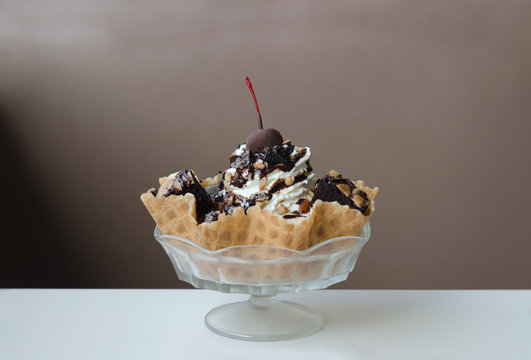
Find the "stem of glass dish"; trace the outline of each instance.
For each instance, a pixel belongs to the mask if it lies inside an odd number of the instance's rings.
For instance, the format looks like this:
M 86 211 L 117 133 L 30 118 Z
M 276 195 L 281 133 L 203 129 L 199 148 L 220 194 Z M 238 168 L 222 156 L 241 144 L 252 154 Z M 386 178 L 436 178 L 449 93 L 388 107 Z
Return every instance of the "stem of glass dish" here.
M 279 301 L 276 297 L 276 295 L 251 295 L 248 301 L 251 305 L 264 307 L 262 306 L 269 306 L 278 303 Z

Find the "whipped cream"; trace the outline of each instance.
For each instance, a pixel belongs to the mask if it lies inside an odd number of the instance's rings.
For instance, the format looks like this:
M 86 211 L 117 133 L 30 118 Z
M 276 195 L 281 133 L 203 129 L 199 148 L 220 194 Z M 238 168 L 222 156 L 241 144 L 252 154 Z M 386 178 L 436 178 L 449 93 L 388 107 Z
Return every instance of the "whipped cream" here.
M 261 177 L 259 173 L 248 173 L 248 177 L 245 183 L 241 188 L 231 185 L 226 190 L 247 199 L 260 192 L 265 192 L 271 196 L 271 199 L 256 203 L 264 209 L 272 211 L 279 216 L 275 211 L 279 205 L 283 205 L 290 213 L 299 210 L 299 205 L 297 202 L 301 199 L 306 199 L 311 200 L 310 190 L 314 188 L 316 180 L 312 169 L 309 163 L 311 152 L 309 147 L 295 147 L 291 155 L 294 157 L 303 154 L 290 171 L 284 171 L 278 168 L 269 173 L 265 176 Z M 239 156 L 243 154 L 245 150 L 245 143 L 235 150 L 234 154 Z M 233 176 L 236 174 L 236 169 L 231 168 L 225 171 Z M 285 184 L 287 179 L 289 184 L 292 180 L 294 182 L 289 185 Z

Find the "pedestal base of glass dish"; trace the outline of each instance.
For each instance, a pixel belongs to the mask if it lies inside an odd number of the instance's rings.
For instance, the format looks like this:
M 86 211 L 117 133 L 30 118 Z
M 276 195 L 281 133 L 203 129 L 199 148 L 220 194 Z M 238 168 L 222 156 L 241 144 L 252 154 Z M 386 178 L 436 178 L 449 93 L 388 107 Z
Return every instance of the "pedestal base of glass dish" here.
M 303 305 L 279 300 L 274 297 L 280 293 L 296 293 L 309 290 L 322 289 L 344 280 L 353 269 L 360 253 L 370 236 L 370 226 L 368 222 L 357 236 L 348 236 L 338 237 L 324 241 L 306 250 L 301 251 L 268 245 L 254 245 L 232 246 L 214 251 L 207 250 L 187 239 L 162 234 L 159 228 L 155 228 L 155 237 L 166 251 L 180 279 L 189 283 L 197 288 L 214 290 L 226 293 L 240 293 L 252 295 L 249 300 L 220 306 L 210 311 L 205 318 L 205 325 L 215 333 L 235 339 L 261 341 L 273 341 L 300 338 L 316 332 L 323 326 L 323 319 L 317 312 Z
M 205 318 L 205 323 L 208 328 L 217 334 L 236 339 L 258 341 L 274 341 L 294 339 L 306 336 L 316 332 L 323 326 L 323 320 L 320 314 L 310 308 L 300 304 L 279 300 L 272 296 L 258 296 L 252 295 L 248 301 L 239 302 L 223 305 L 215 308 L 208 313 Z

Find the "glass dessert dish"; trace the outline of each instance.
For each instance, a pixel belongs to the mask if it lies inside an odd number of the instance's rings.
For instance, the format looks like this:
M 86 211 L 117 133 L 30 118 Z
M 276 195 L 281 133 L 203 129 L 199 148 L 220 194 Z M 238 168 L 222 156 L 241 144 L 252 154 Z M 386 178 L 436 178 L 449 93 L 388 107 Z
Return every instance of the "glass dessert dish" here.
M 368 222 L 358 236 L 346 236 L 329 239 L 303 251 L 267 245 L 252 245 L 232 246 L 214 251 L 210 251 L 187 239 L 162 234 L 157 225 L 154 235 L 169 256 L 179 278 L 197 288 L 214 290 L 226 293 L 250 294 L 249 300 L 220 306 L 208 312 L 205 318 L 205 325 L 215 333 L 232 338 L 245 340 L 270 341 L 293 339 L 309 335 L 319 330 L 324 323 L 320 314 L 303 305 L 279 300 L 274 297 L 280 293 L 295 293 L 308 290 L 323 289 L 331 285 L 345 280 L 354 267 L 362 248 L 370 237 L 370 226 Z

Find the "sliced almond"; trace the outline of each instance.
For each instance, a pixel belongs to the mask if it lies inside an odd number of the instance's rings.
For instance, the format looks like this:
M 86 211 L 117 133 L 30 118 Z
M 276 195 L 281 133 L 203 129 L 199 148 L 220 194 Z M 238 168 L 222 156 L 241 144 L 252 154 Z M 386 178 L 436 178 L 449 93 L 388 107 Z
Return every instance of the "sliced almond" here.
M 174 185 L 174 186 L 178 191 L 182 191 L 183 190 L 181 184 L 179 180 L 175 180 Z
M 285 184 L 289 186 L 293 185 L 295 181 L 294 177 L 292 176 L 290 176 L 285 179 Z
M 230 186 L 230 182 L 231 183 L 233 177 L 231 173 L 227 172 L 226 171 L 224 178 L 224 186 L 227 190 Z
M 259 185 L 259 189 L 262 190 L 266 190 L 267 186 L 267 177 L 262 177 L 260 180 Z
M 310 201 L 306 199 L 299 205 L 299 210 L 301 213 L 305 213 L 309 211 L 310 205 Z
M 351 187 L 346 184 L 339 184 L 338 183 L 337 188 L 348 197 L 350 197 L 351 191 Z
M 281 204 L 280 204 L 276 207 L 276 211 L 279 215 L 283 215 L 288 213 L 289 211 L 289 209 L 283 205 Z
M 232 173 L 228 172 L 226 172 L 225 175 L 224 180 L 230 182 L 232 179 Z
M 265 168 L 265 164 L 263 163 L 264 162 L 258 161 L 254 163 L 253 166 L 256 169 L 263 170 Z
M 331 171 L 328 171 L 327 175 L 333 178 L 336 178 L 340 176 L 340 175 L 337 171 L 333 170 L 329 170 Z
M 174 182 L 176 182 L 174 178 L 168 178 L 160 187 L 156 195 L 156 198 L 161 198 L 167 196 L 168 196 L 169 192 L 174 185 Z

